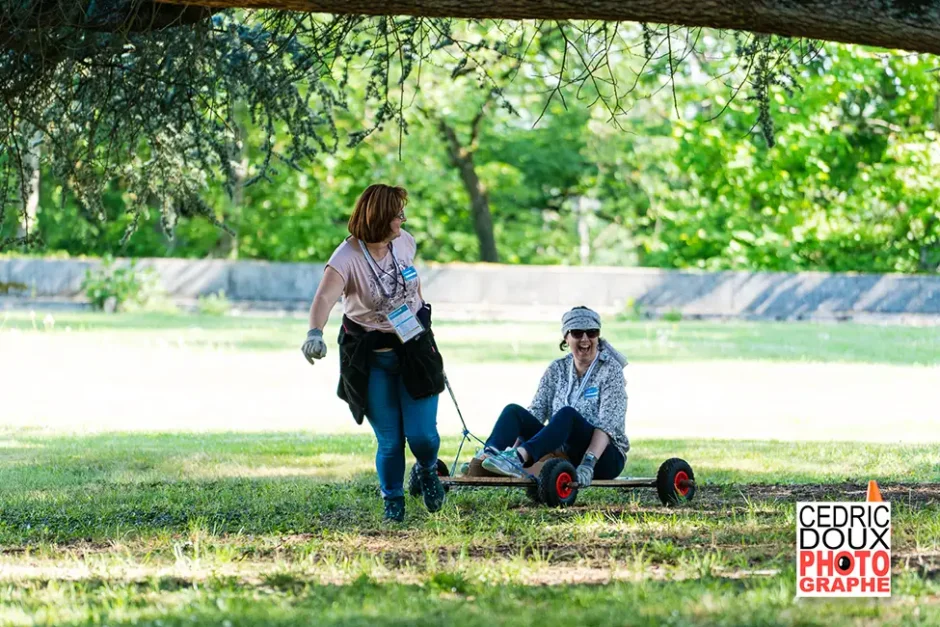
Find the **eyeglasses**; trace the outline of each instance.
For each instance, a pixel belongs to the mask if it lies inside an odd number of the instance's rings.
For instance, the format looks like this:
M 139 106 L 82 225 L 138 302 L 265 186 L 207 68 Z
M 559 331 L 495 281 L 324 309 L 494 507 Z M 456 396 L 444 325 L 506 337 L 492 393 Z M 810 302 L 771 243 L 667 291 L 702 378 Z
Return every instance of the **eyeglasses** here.
M 396 216 L 399 220 L 404 221 L 406 220 L 406 217 L 404 211 L 400 211 Z
M 592 329 L 588 330 L 574 330 L 568 331 L 574 339 L 579 340 L 586 334 L 589 339 L 594 339 L 598 337 L 600 333 L 600 329 Z

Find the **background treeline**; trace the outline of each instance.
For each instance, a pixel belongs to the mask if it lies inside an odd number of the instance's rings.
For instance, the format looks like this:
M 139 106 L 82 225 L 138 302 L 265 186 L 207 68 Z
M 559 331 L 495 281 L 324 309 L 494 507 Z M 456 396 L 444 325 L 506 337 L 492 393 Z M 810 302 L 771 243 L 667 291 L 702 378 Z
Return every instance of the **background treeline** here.
M 109 216 L 92 216 L 50 173 L 40 170 L 33 201 L 41 254 L 210 257 L 323 262 L 346 233 L 345 224 L 357 194 L 372 181 L 405 185 L 410 192 L 407 228 L 415 235 L 423 259 L 443 262 L 488 259 L 506 263 L 635 265 L 671 268 L 936 272 L 940 263 L 940 73 L 935 58 L 829 44 L 795 76 L 798 85 L 769 85 L 770 122 L 763 118 L 744 68 L 729 67 L 725 76 L 703 71 L 692 58 L 670 79 L 639 80 L 616 116 L 588 98 L 545 101 L 552 88 L 550 79 L 521 72 L 504 95 L 486 92 L 475 78 L 423 67 L 420 89 L 407 105 L 407 129 L 388 126 L 352 148 L 345 145 L 298 170 L 284 166 L 269 180 L 235 188 L 232 194 L 207 185 L 204 199 L 237 234 L 234 238 L 201 218 L 181 218 L 172 239 L 165 234 L 156 210 L 122 248 L 119 243 L 130 218 L 123 216 L 127 190 L 114 180 L 104 204 Z M 264 133 L 246 117 L 239 131 L 245 146 L 235 167 L 247 181 L 256 165 Z M 351 98 L 348 110 L 335 120 L 341 131 L 354 129 L 366 112 Z M 706 37 L 701 46 L 714 66 L 726 43 Z M 17 213 L 8 211 L 0 236 L 21 229 Z M 760 125 L 774 124 L 772 146 Z M 729 103 L 737 84 L 749 86 Z M 480 216 L 491 215 L 492 228 Z

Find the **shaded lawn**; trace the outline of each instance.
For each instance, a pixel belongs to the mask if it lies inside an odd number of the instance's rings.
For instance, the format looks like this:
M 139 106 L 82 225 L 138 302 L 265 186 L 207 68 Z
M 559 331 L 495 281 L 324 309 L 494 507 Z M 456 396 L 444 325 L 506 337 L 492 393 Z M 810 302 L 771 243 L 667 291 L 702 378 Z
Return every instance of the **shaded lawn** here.
M 288 573 L 273 573 L 253 586 L 226 577 L 194 583 L 183 578 L 166 578 L 130 583 L 97 580 L 27 585 L 0 591 L 0 614 L 18 624 L 183 626 L 188 625 L 466 625 L 470 626 L 619 625 L 840 625 L 935 625 L 938 617 L 937 606 L 925 600 L 924 592 L 936 594 L 937 587 L 906 575 L 894 584 L 900 598 L 888 602 L 856 599 L 793 601 L 792 572 L 787 577 L 743 579 L 711 577 L 688 581 L 646 581 L 603 585 L 531 586 L 512 584 L 490 585 L 471 582 L 459 574 L 439 572 L 421 584 L 381 583 L 364 574 L 346 585 L 317 584 Z
M 697 469 L 701 494 L 689 508 L 663 508 L 652 491 L 585 490 L 574 508 L 559 510 L 531 506 L 521 489 L 460 489 L 451 492 L 443 512 L 429 516 L 417 499 L 408 497 L 408 520 L 401 526 L 382 523 L 372 460 L 375 442 L 367 436 L 314 436 L 302 433 L 230 434 L 111 434 L 77 437 L 7 429 L 0 438 L 0 624 L 109 624 L 180 625 L 201 624 L 278 625 L 323 624 L 543 625 L 546 615 L 559 623 L 652 625 L 701 623 L 734 625 L 933 624 L 940 596 L 940 472 L 934 446 L 717 441 L 647 441 L 636 445 L 627 468 L 630 474 L 650 475 L 667 456 L 682 455 Z M 877 478 L 894 509 L 894 598 L 889 601 L 793 602 L 794 500 L 860 500 L 866 479 Z M 452 455 L 458 441 L 447 439 L 444 452 Z
M 375 442 L 371 436 L 294 433 L 168 434 L 112 433 L 83 437 L 47 434 L 32 430 L 0 430 L 0 545 L 106 539 L 118 528 L 137 534 L 169 529 L 185 530 L 190 521 L 199 519 L 220 533 L 296 533 L 328 529 L 338 521 L 371 529 L 380 525 L 374 462 Z M 678 455 L 693 464 L 703 500 L 739 496 L 737 485 L 864 484 L 871 478 L 886 484 L 940 483 L 940 466 L 936 446 L 811 442 L 763 442 L 708 440 L 650 440 L 634 443 L 624 475 L 653 477 L 663 460 Z M 452 499 L 475 510 L 492 502 L 500 507 L 525 505 L 524 491 L 511 489 L 460 489 Z M 583 490 L 578 502 L 620 507 L 659 505 L 653 490 L 625 491 Z M 460 439 L 444 438 L 441 456 L 450 466 Z M 427 516 L 418 508 L 414 514 L 420 522 Z M 462 460 L 468 459 L 473 450 L 465 447 Z

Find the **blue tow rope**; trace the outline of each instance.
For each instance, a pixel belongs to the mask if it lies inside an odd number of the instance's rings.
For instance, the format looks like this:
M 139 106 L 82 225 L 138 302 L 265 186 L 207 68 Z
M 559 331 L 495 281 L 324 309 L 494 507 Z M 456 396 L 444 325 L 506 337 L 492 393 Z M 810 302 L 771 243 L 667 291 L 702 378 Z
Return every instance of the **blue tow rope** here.
M 450 476 L 455 477 L 457 473 L 457 466 L 462 449 L 467 440 L 472 438 L 481 444 L 485 451 L 496 453 L 500 452 L 489 446 L 469 430 L 463 417 L 460 409 L 445 372 L 444 377 L 445 385 L 451 397 L 463 427 L 462 432 L 462 438 L 460 444 L 450 471 Z M 510 460 L 521 472 L 530 478 L 538 482 L 537 478 L 526 470 L 520 463 Z

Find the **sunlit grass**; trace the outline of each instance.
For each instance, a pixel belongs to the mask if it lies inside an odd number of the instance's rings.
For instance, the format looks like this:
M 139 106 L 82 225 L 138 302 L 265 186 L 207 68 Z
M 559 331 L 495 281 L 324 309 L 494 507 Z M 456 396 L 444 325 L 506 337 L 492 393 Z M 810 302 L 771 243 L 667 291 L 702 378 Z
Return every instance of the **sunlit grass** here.
M 827 323 L 723 322 L 684 321 L 677 323 L 658 321 L 610 321 L 604 323 L 604 336 L 636 361 L 755 360 L 881 363 L 940 365 L 940 326 L 917 327 Z M 103 341 L 166 348 L 185 348 L 221 351 L 296 350 L 307 329 L 304 317 L 262 316 L 205 316 L 146 313 L 111 315 L 95 313 L 67 312 L 52 314 L 54 325 L 44 325 L 27 311 L 4 312 L 0 327 L 0 340 L 4 333 L 63 333 L 101 337 Z M 437 341 L 449 359 L 460 362 L 544 361 L 558 356 L 558 324 L 501 322 L 476 323 L 443 321 L 434 324 Z M 336 322 L 325 333 L 328 344 L 335 350 Z

